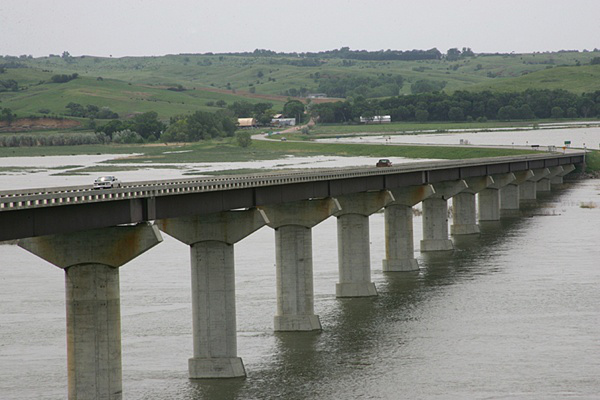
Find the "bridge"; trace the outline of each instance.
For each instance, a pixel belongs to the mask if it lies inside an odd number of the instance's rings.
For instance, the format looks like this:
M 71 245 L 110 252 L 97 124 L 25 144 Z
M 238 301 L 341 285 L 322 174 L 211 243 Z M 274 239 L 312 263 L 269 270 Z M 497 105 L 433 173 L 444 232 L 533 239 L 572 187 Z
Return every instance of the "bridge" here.
M 377 296 L 377 290 L 371 279 L 368 217 L 384 208 L 386 252 L 382 267 L 385 272 L 415 271 L 419 267 L 414 255 L 412 207 L 422 202 L 423 226 L 422 252 L 452 251 L 450 236 L 479 234 L 479 222 L 519 217 L 522 204 L 536 201 L 537 194 L 563 183 L 563 177 L 585 161 L 584 153 L 570 152 L 565 154 L 547 153 L 455 161 L 421 162 L 385 168 L 372 167 L 274 173 L 238 176 L 129 183 L 120 188 L 95 190 L 87 186 L 0 191 L 0 241 L 17 240 L 20 246 L 65 271 L 69 398 L 96 398 L 121 399 L 122 393 L 119 268 L 162 241 L 161 231 L 189 245 L 192 271 L 193 356 L 189 360 L 189 378 L 225 378 L 245 376 L 243 361 L 237 355 L 235 292 L 234 244 L 265 225 L 275 229 L 277 309 L 274 318 L 274 331 L 312 331 L 321 329 L 319 317 L 314 312 L 312 265 L 312 227 L 332 216 L 337 217 L 339 274 L 336 290 L 337 297 Z M 448 230 L 448 199 L 452 199 L 453 223 Z

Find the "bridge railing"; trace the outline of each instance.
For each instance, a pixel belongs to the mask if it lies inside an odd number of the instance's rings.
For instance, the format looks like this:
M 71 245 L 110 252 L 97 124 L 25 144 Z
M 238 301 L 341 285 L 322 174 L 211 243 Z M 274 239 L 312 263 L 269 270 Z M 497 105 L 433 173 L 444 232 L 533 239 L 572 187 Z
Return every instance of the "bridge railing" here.
M 213 191 L 220 191 L 256 187 L 338 179 L 344 179 L 377 175 L 386 175 L 419 171 L 497 164 L 544 159 L 561 158 L 580 155 L 584 153 L 572 153 L 567 156 L 563 154 L 556 155 L 545 153 L 502 157 L 418 162 L 382 168 L 371 167 L 344 167 L 333 169 L 298 170 L 231 176 L 205 177 L 193 179 L 188 178 L 169 180 L 133 182 L 123 184 L 122 188 L 104 189 L 95 189 L 91 186 L 77 186 L 0 191 L 0 211 L 93 202 L 162 196 Z

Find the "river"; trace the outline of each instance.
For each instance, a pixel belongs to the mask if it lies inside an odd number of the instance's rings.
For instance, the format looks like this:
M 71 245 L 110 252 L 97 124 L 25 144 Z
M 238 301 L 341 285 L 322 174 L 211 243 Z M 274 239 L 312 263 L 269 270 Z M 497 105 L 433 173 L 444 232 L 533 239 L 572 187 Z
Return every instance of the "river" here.
M 586 127 L 564 128 L 558 129 L 546 127 L 547 128 L 511 131 L 507 131 L 503 128 L 498 130 L 493 130 L 477 132 L 468 131 L 462 132 L 458 130 L 450 133 L 407 134 L 389 135 L 367 134 L 349 138 L 319 139 L 323 142 L 336 142 L 341 141 L 355 143 L 420 144 L 453 145 L 459 145 L 465 143 L 473 145 L 498 145 L 519 147 L 537 145 L 542 147 L 553 146 L 560 148 L 569 142 L 568 146 L 574 148 L 600 149 L 600 127 Z
M 385 252 L 383 213 L 370 217 L 372 278 L 380 294 L 377 298 L 337 299 L 334 292 L 338 274 L 335 218 L 328 219 L 313 229 L 315 312 L 321 317 L 322 333 L 273 333 L 273 316 L 276 309 L 274 232 L 264 227 L 235 246 L 238 348 L 248 375 L 245 379 L 190 381 L 187 377 L 187 360 L 192 354 L 189 249 L 163 233 L 164 242 L 121 268 L 122 355 L 124 400 L 169 399 L 196 400 L 221 399 L 508 399 L 600 399 L 600 179 L 574 182 L 541 197 L 535 207 L 524 210 L 523 218 L 482 225 L 482 235 L 455 241 L 456 251 L 440 255 L 419 253 L 422 218 L 414 217 L 415 253 L 421 268 L 413 273 L 382 273 L 381 262 Z M 64 399 L 67 392 L 64 283 L 64 272 L 14 245 L 1 245 L 0 250 L 0 400 Z M 10 173 L 1 177 L 3 183 L 21 181 L 24 175 Z M 31 175 L 36 184 L 52 178 L 40 173 Z M 82 182 L 90 177 L 74 177 Z

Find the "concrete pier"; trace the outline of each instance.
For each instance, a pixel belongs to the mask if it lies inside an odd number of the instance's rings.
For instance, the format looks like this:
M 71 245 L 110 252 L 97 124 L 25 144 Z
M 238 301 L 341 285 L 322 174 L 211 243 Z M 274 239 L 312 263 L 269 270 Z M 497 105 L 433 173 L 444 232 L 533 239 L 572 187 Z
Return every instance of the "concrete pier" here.
M 451 226 L 451 235 L 459 235 L 480 234 L 480 229 L 477 223 L 476 198 L 476 194 L 493 184 L 495 180 L 490 176 L 483 176 L 485 177 L 466 178 L 467 188 L 453 197 L 453 223 Z
M 274 318 L 274 331 L 309 331 L 322 329 L 319 318 L 314 312 L 313 268 L 312 255 L 312 228 L 341 209 L 337 200 L 329 198 L 293 202 L 261 207 L 265 212 L 269 221 L 269 226 L 275 229 L 276 252 L 277 296 L 277 312 Z
M 502 218 L 509 217 L 516 217 L 520 216 L 520 191 L 519 186 L 524 182 L 534 176 L 534 174 L 531 170 L 514 172 L 515 180 L 511 182 L 500 190 L 500 214 Z
M 534 175 L 519 185 L 520 203 L 534 203 L 537 198 L 537 182 L 543 179 L 550 174 L 549 168 L 533 169 L 532 171 Z
M 419 269 L 418 263 L 414 256 L 413 221 L 413 206 L 419 203 L 433 194 L 434 190 L 432 185 L 425 185 L 421 186 L 411 186 L 399 189 L 390 190 L 395 200 L 385 207 L 385 239 L 386 257 L 382 262 L 384 272 L 414 271 Z
M 551 179 L 551 184 L 554 185 L 559 185 L 563 184 L 563 177 L 565 176 L 574 170 L 575 170 L 575 166 L 572 164 L 562 165 L 563 171 L 558 174 Z
M 492 175 L 494 183 L 478 193 L 478 199 L 479 221 L 496 221 L 500 220 L 500 189 L 515 181 L 517 177 L 512 173 L 508 173 L 506 174 L 496 174 Z
M 442 182 L 433 184 L 435 193 L 423 201 L 423 240 L 421 240 L 421 252 L 454 250 L 453 242 L 448 238 L 448 212 L 447 201 L 455 195 L 461 192 L 468 187 L 467 183 L 463 180 Z
M 98 399 L 119 400 L 123 398 L 122 387 L 121 342 L 119 267 L 163 241 L 157 227 L 144 223 L 136 226 L 114 227 L 67 234 L 37 237 L 19 240 L 19 246 L 42 258 L 65 271 L 67 336 L 68 386 L 68 398 L 72 400 L 79 399 Z
M 235 287 L 234 244 L 259 229 L 268 222 L 262 211 L 255 209 L 244 211 L 230 211 L 205 215 L 161 220 L 156 223 L 163 231 L 190 246 L 192 278 L 193 342 L 193 356 L 188 363 L 190 378 L 232 378 L 246 375 L 242 359 L 237 356 L 237 344 Z
M 551 192 L 551 180 L 555 177 L 562 173 L 565 169 L 561 166 L 556 166 L 554 167 L 548 167 L 549 174 L 545 177 L 539 180 L 536 185 L 536 190 L 539 194 L 539 192 Z
M 393 201 L 393 197 L 387 190 L 377 192 L 364 192 L 336 197 L 342 209 L 334 214 L 337 218 L 338 248 L 339 281 L 336 285 L 336 297 L 357 297 L 376 296 L 377 292 L 374 284 L 371 280 L 369 216 Z

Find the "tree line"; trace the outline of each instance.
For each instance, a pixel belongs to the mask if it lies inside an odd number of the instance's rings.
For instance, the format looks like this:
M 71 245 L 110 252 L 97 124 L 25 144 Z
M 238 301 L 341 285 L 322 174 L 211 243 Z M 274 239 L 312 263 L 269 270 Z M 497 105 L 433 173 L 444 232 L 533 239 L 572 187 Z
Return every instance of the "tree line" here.
M 376 51 L 358 50 L 352 50 L 348 47 L 341 47 L 343 48 L 317 52 L 277 52 L 265 49 L 256 49 L 252 52 L 219 53 L 219 55 L 254 57 L 283 57 L 306 58 L 334 58 L 376 61 L 382 61 L 401 60 L 405 61 L 426 60 L 437 60 L 441 59 L 443 55 L 436 47 L 428 50 L 410 50 L 406 51 L 396 50 L 380 50 Z M 207 53 L 208 56 L 214 53 Z
M 414 94 L 383 99 L 368 99 L 360 97 L 341 102 L 313 104 L 310 113 L 323 123 L 346 123 L 359 120 L 360 116 L 390 115 L 393 121 L 468 121 L 507 120 L 530 120 L 552 118 L 583 118 L 600 117 L 600 91 L 578 95 L 564 90 L 538 90 L 530 89 L 522 92 L 494 93 L 489 91 L 477 92 L 458 91 L 451 94 L 442 92 Z

